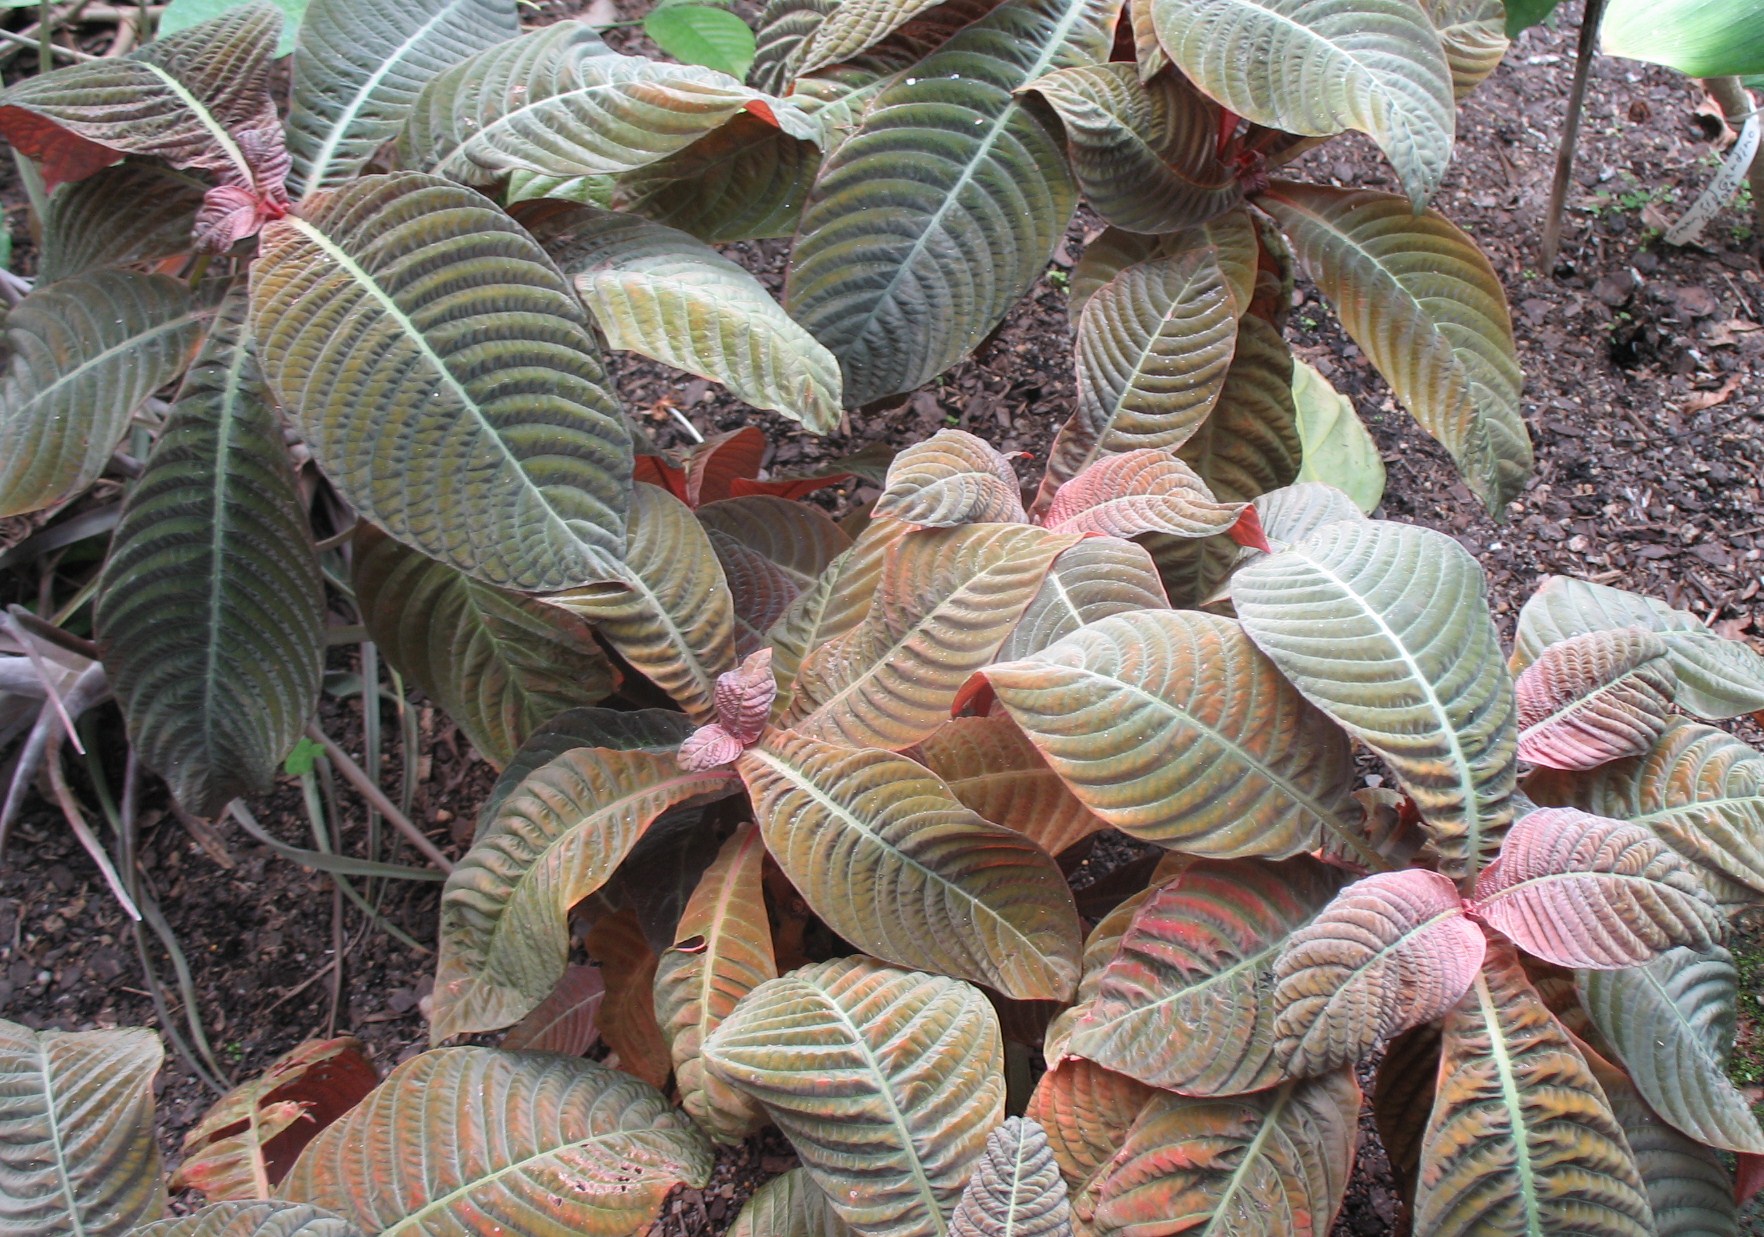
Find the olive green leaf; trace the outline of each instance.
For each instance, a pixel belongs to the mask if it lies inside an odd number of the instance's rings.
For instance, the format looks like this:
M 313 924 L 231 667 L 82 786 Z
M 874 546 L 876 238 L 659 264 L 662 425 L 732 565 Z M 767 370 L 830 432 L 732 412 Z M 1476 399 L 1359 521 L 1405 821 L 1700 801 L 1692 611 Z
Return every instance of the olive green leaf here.
M 24 298 L 6 316 L 7 369 L 0 381 L 0 516 L 23 514 L 50 506 L 81 491 L 98 477 L 141 403 L 184 369 L 197 349 L 212 309 L 193 298 L 187 286 L 166 276 L 102 269 L 48 283 Z
M 687 716 L 673 710 L 655 708 L 631 710 L 607 708 L 579 707 L 556 713 L 530 733 L 504 768 L 479 809 L 476 840 L 481 838 L 505 801 L 532 772 L 564 752 L 582 747 L 673 753 L 695 727 Z
M 1248 634 L 1305 696 L 1385 759 L 1420 809 L 1443 873 L 1457 881 L 1473 877 L 1492 856 L 1513 815 L 1516 733 L 1513 691 L 1486 602 L 1486 583 L 1479 565 L 1454 539 L 1422 527 L 1367 520 L 1328 523 L 1281 553 L 1260 558 L 1240 569 L 1232 579 L 1232 600 Z
M 654 1222 L 666 1194 L 678 1184 L 702 1188 L 713 1166 L 709 1146 L 659 1092 L 632 1077 L 593 1062 L 546 1053 L 512 1053 L 490 1048 L 456 1047 L 425 1052 L 403 1063 L 356 1109 L 322 1132 L 307 1148 L 278 1193 L 286 1199 L 317 1204 L 348 1218 L 365 1232 L 395 1237 L 440 1233 L 485 1237 L 517 1230 L 532 1237 L 623 1237 Z
M 306 1204 L 267 1200 L 217 1202 L 188 1215 L 148 1223 L 133 1230 L 132 1237 L 364 1237 L 351 1223 L 329 1211 Z
M 850 60 L 873 47 L 909 21 L 937 4 L 939 0 L 841 0 L 807 38 L 794 70 L 799 77 Z
M 753 407 L 777 411 L 817 433 L 831 433 L 841 420 L 838 363 L 809 333 L 792 321 L 751 274 L 691 235 L 630 215 L 583 207 L 551 220 L 535 234 L 574 285 L 613 349 L 631 351 L 722 384 Z
M 1439 186 L 1450 156 L 1455 127 L 1451 72 L 1440 39 L 1419 0 L 1362 0 L 1347 8 L 1330 0 L 1153 0 L 1152 13 L 1159 39 L 1178 68 L 1223 106 L 1255 123 L 1298 135 L 1327 136 L 1349 128 L 1370 134 L 1394 165 L 1418 213 Z
M 1313 367 L 1304 361 L 1294 361 L 1293 395 L 1303 450 L 1299 482 L 1323 482 L 1348 494 L 1360 510 L 1369 514 L 1378 506 L 1385 488 L 1385 466 L 1376 443 L 1360 419 L 1351 400 L 1341 394 Z
M 865 1237 L 941 1237 L 993 1129 L 1004 1116 L 1003 1048 L 996 1017 L 983 993 L 958 980 L 894 969 L 866 959 L 852 958 L 819 963 L 768 982 L 751 992 L 706 1042 L 704 1052 L 710 1071 L 760 1102 L 795 1148 L 807 1172 L 845 1223 Z
M 736 651 L 744 658 L 767 644 L 767 632 L 784 617 L 805 590 L 813 588 L 827 567 L 850 543 L 845 533 L 816 507 L 769 495 L 749 495 L 712 502 L 696 511 L 729 583 L 734 612 Z
M 312 190 L 336 187 L 360 172 L 381 146 L 397 135 L 424 85 L 443 69 L 519 34 L 516 0 L 311 0 L 297 38 L 292 63 L 292 101 L 287 123 L 287 143 L 293 159 L 290 186 Z
M 837 933 L 877 958 L 974 980 L 1017 999 L 1065 999 L 1078 981 L 1079 928 L 1071 897 L 1054 861 L 1021 834 L 985 820 L 959 803 L 945 782 L 919 764 L 887 752 L 838 746 L 786 731 L 774 731 L 737 761 L 769 851 L 812 909 Z
M 889 517 L 922 527 L 947 527 L 984 522 L 1023 523 L 1028 521 L 1022 504 L 1021 485 L 1008 459 L 979 437 L 957 429 L 940 429 L 930 438 L 907 447 L 890 463 L 885 488 L 872 509 L 872 517 Z
M 1532 467 L 1532 448 L 1519 408 L 1521 378 L 1505 296 L 1495 271 L 1472 239 L 1434 211 L 1414 215 L 1402 197 L 1365 190 L 1345 190 L 1280 181 L 1257 200 L 1285 229 L 1300 259 L 1337 310 L 1348 334 L 1361 346 L 1423 428 L 1447 448 L 1472 491 L 1497 515 L 1518 492 Z M 1385 0 L 1413 5 L 1417 0 Z
M 1502 0 L 1423 0 L 1423 6 L 1438 32 L 1451 73 L 1455 99 L 1462 100 L 1498 67 L 1509 45 L 1506 29 L 1506 17 Z
M 402 173 L 367 177 L 308 197 L 299 214 L 268 225 L 251 271 L 252 325 L 267 378 L 330 479 L 357 509 L 400 540 L 488 584 L 528 591 L 551 590 L 607 578 L 625 547 L 624 519 L 632 462 L 630 442 L 583 311 L 563 277 L 524 231 L 483 197 L 433 176 Z
M 435 1043 L 462 1032 L 494 1029 L 513 1024 L 550 995 L 568 965 L 570 908 L 603 886 L 650 824 L 666 809 L 723 796 L 736 788 L 728 770 L 681 771 L 671 753 L 579 748 L 561 754 L 533 772 L 504 802 L 497 817 L 450 876 L 442 895 L 439 960 L 430 1035 Z
M 1049 855 L 1057 855 L 1085 838 L 1109 826 L 1074 796 L 1018 727 L 1006 716 L 952 718 L 919 744 L 916 755 L 943 782 L 963 805 L 988 821 L 1022 833 Z
M 678 228 L 710 243 L 791 236 L 821 162 L 821 151 L 813 142 L 799 139 L 749 113 L 741 113 L 678 152 L 619 177 L 612 185 L 608 205 Z
M 857 130 L 825 162 L 804 211 L 787 279 L 785 303 L 791 314 L 840 359 L 848 407 L 918 387 L 964 355 L 992 330 L 1044 269 L 1076 202 L 1060 145 L 1044 123 L 1013 91 L 1053 69 L 1105 60 L 1118 4 L 1107 0 L 1006 0 L 876 95 Z
M 1038 652 L 1086 625 L 1112 615 L 1137 610 L 1170 608 L 1155 565 L 1143 547 L 1116 537 L 1089 537 L 1061 553 L 996 657 L 998 661 L 1016 661 Z
M 145 161 L 130 160 L 63 187 L 51 194 L 43 223 L 42 247 L 37 278 L 39 285 L 110 266 L 126 265 L 188 253 L 192 247 L 191 230 L 209 184 L 198 176 Z
M 1072 1237 L 1072 1221 L 1067 1189 L 1049 1145 L 1047 1135 L 1033 1120 L 1011 1116 L 988 1137 L 984 1156 L 979 1161 L 949 1224 L 950 1237 L 1002 1237 L 1023 1233 L 1024 1237 Z
M 830 12 L 834 10 L 838 0 L 769 0 L 760 11 L 756 33 L 755 58 L 748 75 L 749 81 L 760 89 L 779 96 L 790 92 L 809 41 Z
M 82 1032 L 38 1031 L 0 1019 L 0 1126 L 7 1134 L 0 1146 L 0 1228 L 34 1237 L 122 1237 L 138 1224 L 158 1219 L 166 1205 L 154 1119 L 153 1079 L 164 1057 L 158 1036 L 142 1028 Z
M 755 1191 L 728 1230 L 729 1237 L 845 1237 L 850 1231 L 832 1208 L 827 1196 L 803 1167 L 797 1166 L 766 1182 Z
M 1144 610 L 1103 618 L 1024 660 L 987 666 L 983 673 L 1007 711 L 1079 799 L 1116 829 L 1174 850 L 1208 857 L 1287 856 L 1316 847 L 1322 830 L 1343 831 L 1359 813 L 1350 796 L 1354 775 L 1346 735 L 1303 699 L 1231 620 L 1188 611 Z

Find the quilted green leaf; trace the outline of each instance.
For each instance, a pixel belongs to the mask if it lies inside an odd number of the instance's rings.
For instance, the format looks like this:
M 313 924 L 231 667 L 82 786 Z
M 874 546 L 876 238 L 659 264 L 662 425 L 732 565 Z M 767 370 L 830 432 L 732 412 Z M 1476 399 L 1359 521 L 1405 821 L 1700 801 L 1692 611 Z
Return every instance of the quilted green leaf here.
M 362 1104 L 314 1138 L 278 1191 L 282 1198 L 313 1203 L 344 1215 L 365 1232 L 390 1237 L 444 1234 L 454 1237 L 487 1237 L 516 1231 L 530 1237 L 625 1237 L 655 1221 L 664 1198 L 678 1183 L 702 1188 L 711 1173 L 712 1155 L 703 1140 L 653 1087 L 597 1063 L 546 1053 L 511 1053 L 489 1048 L 455 1047 L 426 1052 L 401 1064 Z
M 287 142 L 293 162 L 289 185 L 310 190 L 336 187 L 359 172 L 384 143 L 396 136 L 424 85 L 439 72 L 475 53 L 515 37 L 519 32 L 516 0 L 311 0 L 297 38 L 292 64 L 292 101 L 287 123 Z
M 329 477 L 355 508 L 404 542 L 486 583 L 529 591 L 552 590 L 606 577 L 625 548 L 624 518 L 632 464 L 630 442 L 583 311 L 566 282 L 527 234 L 483 197 L 434 177 L 403 173 L 368 177 L 309 196 L 299 213 L 267 226 L 251 273 L 252 324 L 267 378 Z
M 1502 0 L 1423 0 L 1423 6 L 1438 32 L 1451 73 L 1455 99 L 1461 100 L 1470 93 L 1498 67 L 1509 45 L 1506 29 L 1506 16 Z
M 903 756 L 825 743 L 787 731 L 772 731 L 764 742 L 742 753 L 737 768 L 746 783 L 768 848 L 810 907 L 838 934 L 878 958 L 971 979 L 1018 999 L 1065 999 L 1078 982 L 1079 929 L 1071 897 L 1055 863 L 1021 834 L 988 822 L 960 804 L 941 779 Z
M 952 1237 L 1071 1237 L 1072 1223 L 1067 1189 L 1044 1132 L 1034 1121 L 1013 1116 L 990 1135 L 984 1152 L 948 1226 Z
M 1492 855 L 1513 816 L 1516 734 L 1514 695 L 1486 600 L 1486 583 L 1478 563 L 1450 537 L 1421 527 L 1374 521 L 1341 521 L 1324 526 L 1283 552 L 1250 562 L 1232 578 L 1232 599 L 1246 631 L 1308 698 L 1384 758 L 1420 808 L 1443 873 L 1458 881 L 1474 876 Z
M 1048 854 L 1055 856 L 1108 825 L 1073 795 L 1017 726 L 1005 716 L 951 718 L 917 746 L 918 758 L 945 783 L 962 804 L 988 821 L 1022 833 Z
M 1307 704 L 1232 621 L 1196 612 L 1145 610 L 1104 618 L 1024 660 L 990 666 L 983 671 L 1002 704 L 1083 803 L 1119 830 L 1173 850 L 1209 857 L 1287 856 L 1316 847 L 1322 830 L 1346 831 L 1359 812 L 1349 795 L 1354 778 L 1346 737 L 1324 715 Z
M 756 33 L 755 59 L 748 76 L 751 83 L 760 89 L 779 96 L 791 90 L 809 41 L 830 12 L 837 6 L 837 0 L 769 0 L 760 11 Z
M 906 972 L 854 957 L 801 969 L 757 987 L 705 1043 L 709 1069 L 760 1102 L 796 1149 L 806 1169 L 845 1224 L 866 1237 L 941 1237 L 992 1130 L 1004 1116 L 1003 1047 L 996 1018 L 984 994 L 957 980 Z
M 188 1215 L 146 1224 L 133 1230 L 131 1237 L 364 1237 L 351 1223 L 331 1212 L 307 1204 L 265 1200 L 217 1202 Z
M 709 243 L 791 236 L 821 162 L 821 152 L 813 142 L 797 139 L 754 115 L 743 112 L 678 152 L 624 175 L 613 186 L 610 205 L 687 232 Z
M 841 0 L 807 38 L 796 67 L 797 75 L 805 75 L 852 59 L 874 46 L 907 22 L 936 5 L 940 0 Z
M 694 726 L 685 715 L 670 709 L 623 709 L 579 707 L 556 713 L 530 734 L 507 764 L 480 806 L 476 838 L 481 838 L 498 813 L 501 805 L 532 772 L 564 752 L 583 747 L 672 753 L 692 733 Z
M 125 431 L 132 415 L 153 392 L 180 373 L 195 353 L 212 310 L 194 301 L 187 286 L 166 276 L 102 269 L 48 283 L 19 302 L 6 317 L 7 370 L 0 380 L 0 516 L 30 513 L 75 495 L 97 478 Z
M 838 363 L 809 333 L 792 321 L 750 273 L 689 234 L 633 216 L 583 207 L 549 222 L 535 234 L 572 282 L 613 349 L 628 350 L 719 383 L 750 405 L 779 412 L 818 434 L 834 431 L 841 417 Z
M 803 1167 L 797 1166 L 766 1182 L 755 1191 L 728 1230 L 729 1237 L 844 1237 L 849 1231 L 831 1206 L 826 1195 Z
M 991 331 L 1044 269 L 1076 201 L 1058 141 L 1014 91 L 1053 69 L 1105 60 L 1119 0 L 1006 0 L 882 91 L 870 105 L 856 133 L 828 157 L 805 207 L 786 285 L 785 306 L 841 363 L 848 407 L 912 389 L 949 367 Z
M 132 744 L 144 763 L 167 778 L 179 803 L 198 816 L 216 817 L 234 797 L 266 791 L 316 707 L 324 663 L 324 594 L 319 565 L 277 418 L 266 398 L 259 367 L 244 325 L 246 302 L 241 285 L 229 296 L 173 407 L 139 482 L 129 491 L 99 586 L 96 629 L 106 669 L 125 716 Z
M 1441 183 L 1450 155 L 1455 126 L 1451 72 L 1440 39 L 1419 0 L 1360 0 L 1349 6 L 1330 0 L 1154 0 L 1152 10 L 1158 36 L 1173 62 L 1203 90 L 1233 112 L 1254 122 L 1292 134 L 1326 136 L 1350 128 L 1372 135 L 1397 170 L 1418 212 Z
M 209 185 L 199 176 L 144 161 L 128 161 L 56 190 L 51 196 L 42 228 L 42 247 L 37 277 L 39 285 L 105 267 L 159 259 L 190 252 L 194 220 Z
M 889 517 L 922 527 L 945 528 L 985 522 L 1024 523 L 1028 519 L 1022 504 L 1021 484 L 1008 459 L 979 437 L 959 429 L 940 429 L 930 438 L 907 447 L 890 463 L 883 491 L 871 510 L 872 517 Z
M 1020 660 L 1052 645 L 1082 627 L 1112 615 L 1147 609 L 1170 608 L 1154 563 L 1142 546 L 1114 537 L 1089 537 L 1060 554 L 995 659 L 1002 662 Z

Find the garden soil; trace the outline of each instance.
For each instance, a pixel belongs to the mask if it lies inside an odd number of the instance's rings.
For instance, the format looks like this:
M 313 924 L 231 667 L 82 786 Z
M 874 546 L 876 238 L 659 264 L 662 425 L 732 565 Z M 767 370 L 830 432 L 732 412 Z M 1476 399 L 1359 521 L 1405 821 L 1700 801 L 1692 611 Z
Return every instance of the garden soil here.
M 1508 637 L 1519 607 L 1543 576 L 1561 572 L 1661 597 L 1764 651 L 1764 285 L 1750 213 L 1735 205 L 1711 224 L 1700 247 L 1674 250 L 1657 243 L 1658 227 L 1684 210 L 1713 174 L 1716 153 L 1694 119 L 1701 92 L 1675 73 L 1608 58 L 1595 65 L 1561 259 L 1541 270 L 1536 249 L 1572 63 L 1573 4 L 1563 30 L 1530 30 L 1462 110 L 1456 155 L 1437 205 L 1485 248 L 1508 289 L 1526 379 L 1523 408 L 1538 452 L 1535 478 L 1499 523 L 1483 513 L 1440 449 L 1414 425 L 1315 292 L 1301 279 L 1286 332 L 1296 351 L 1353 400 L 1375 437 L 1390 478 L 1381 516 L 1433 526 L 1455 537 L 1485 565 L 1497 624 Z M 432 959 L 351 910 L 335 928 L 331 881 L 277 857 L 227 822 L 194 834 L 153 793 L 143 816 L 145 868 L 185 955 L 204 1031 L 222 1070 L 242 1080 L 303 1039 L 335 1032 L 359 1036 L 382 1071 L 422 1049 Z M 60 816 L 36 799 L 9 836 L 0 877 L 0 1016 L 45 1029 L 161 1024 L 139 963 L 134 934 Z M 975 357 L 894 408 L 854 417 L 849 435 L 816 441 L 767 416 L 776 473 L 804 470 L 873 442 L 904 446 L 948 425 L 967 429 L 1006 450 L 1029 452 L 1023 475 L 1034 475 L 1074 396 L 1064 277 L 1098 222 L 1081 215 L 1032 292 Z M 415 702 L 414 817 L 439 844 L 459 854 L 494 772 L 434 708 Z M 749 423 L 753 414 L 709 384 L 624 355 L 613 366 L 629 410 L 666 446 L 682 442 L 681 417 L 706 435 Z M 675 1191 L 655 1232 L 687 1237 L 722 1233 L 755 1185 L 796 1162 L 775 1133 L 722 1153 L 708 1189 Z M 1369 1123 L 1336 1235 L 1388 1234 L 1400 1220 L 1400 1202 Z M 167 1167 L 180 1160 L 180 1139 L 215 1096 L 177 1054 L 169 1054 L 156 1086 Z M 1337 185 L 1396 189 L 1395 178 L 1370 143 L 1348 136 L 1306 156 L 1303 175 Z M 380 915 L 425 947 L 434 941 L 437 887 L 406 884 L 375 891 Z M 356 665 L 339 651 L 322 724 L 361 761 L 360 698 L 347 694 Z M 268 829 L 295 845 L 313 845 L 295 778 L 251 808 Z M 729 251 L 777 287 L 784 245 L 761 242 Z M 1756 993 L 1742 1000 L 1741 1061 L 1759 1058 Z M 342 784 L 334 795 L 357 847 L 365 829 L 365 806 Z M 5 215 L 29 274 L 24 208 L 13 181 Z M 388 711 L 383 776 L 396 788 L 405 756 Z M 0 523 L 0 547 L 20 539 L 29 525 Z M 186 1036 L 188 1015 L 171 986 L 173 1024 Z M 581 11 L 573 0 L 543 7 L 549 17 Z M 849 506 L 872 495 L 847 489 L 833 498 Z M 172 970 L 156 944 L 149 951 L 163 978 Z M 1743 722 L 1744 737 L 1764 746 L 1764 733 Z

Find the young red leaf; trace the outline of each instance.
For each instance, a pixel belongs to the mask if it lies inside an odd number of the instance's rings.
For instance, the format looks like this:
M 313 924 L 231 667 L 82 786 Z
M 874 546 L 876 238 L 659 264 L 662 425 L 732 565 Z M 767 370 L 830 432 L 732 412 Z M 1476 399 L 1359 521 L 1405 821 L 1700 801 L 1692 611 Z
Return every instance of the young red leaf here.
M 715 699 L 719 723 L 731 736 L 744 745 L 757 742 L 765 728 L 778 690 L 772 671 L 772 648 L 766 647 L 749 656 L 735 669 L 719 676 L 715 690 Z
M 1159 532 L 1182 537 L 1200 537 L 1228 531 L 1236 525 L 1247 504 L 1217 502 L 1205 482 L 1170 450 L 1142 449 L 1104 458 L 1083 471 L 1057 490 L 1044 522 L 1053 531 L 1094 533 L 1125 538 L 1144 533 Z
M 746 746 L 719 723 L 710 723 L 698 729 L 681 744 L 677 757 L 680 768 L 697 773 L 729 764 L 739 757 Z
M 1244 547 L 1270 553 L 1274 552 L 1264 529 L 1256 506 L 1252 503 L 1244 507 L 1236 522 L 1227 530 L 1233 541 Z
M 684 469 L 673 464 L 664 456 L 657 454 L 639 454 L 634 457 L 633 479 L 664 489 L 682 502 L 688 502 L 687 475 Z
M 710 438 L 693 448 L 686 460 L 686 501 L 693 507 L 734 496 L 733 484 L 739 480 L 752 481 L 758 477 L 767 445 L 765 434 L 756 426 L 745 426 L 737 430 Z
M 1549 646 L 1518 678 L 1515 684 L 1518 706 L 1518 753 L 1521 759 L 1558 769 L 1585 770 L 1620 758 L 1648 754 L 1663 731 L 1678 680 L 1669 660 L 1667 645 L 1657 634 L 1638 628 L 1589 632 Z

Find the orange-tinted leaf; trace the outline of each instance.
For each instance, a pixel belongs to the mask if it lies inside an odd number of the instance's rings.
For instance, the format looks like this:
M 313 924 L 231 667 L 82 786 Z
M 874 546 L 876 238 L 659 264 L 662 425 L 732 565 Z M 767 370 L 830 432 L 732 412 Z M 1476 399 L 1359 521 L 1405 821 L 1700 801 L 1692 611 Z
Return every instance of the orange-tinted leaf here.
M 1246 508 L 1244 503 L 1219 503 L 1194 470 L 1167 450 L 1142 449 L 1104 458 L 1085 469 L 1056 492 L 1045 518 L 1046 527 L 1058 532 L 1084 532 L 1124 538 L 1155 532 L 1184 537 L 1200 537 L 1229 531 Z
M 604 997 L 605 987 L 597 967 L 571 964 L 549 997 L 505 1033 L 500 1046 L 511 1051 L 547 1051 L 574 1057 L 583 1056 L 599 1037 L 596 1015 Z
M 659 959 L 645 938 L 634 910 L 626 909 L 602 916 L 589 931 L 584 943 L 588 953 L 599 965 L 606 988 L 598 1016 L 601 1037 L 617 1056 L 618 1067 L 657 1088 L 664 1085 L 671 1069 L 670 1053 L 656 1016 L 653 994 Z
M 919 744 L 918 757 L 943 780 L 961 803 L 991 822 L 1021 832 L 1047 853 L 1054 856 L 1108 825 L 1074 796 L 1018 727 L 1006 716 L 953 718 Z

